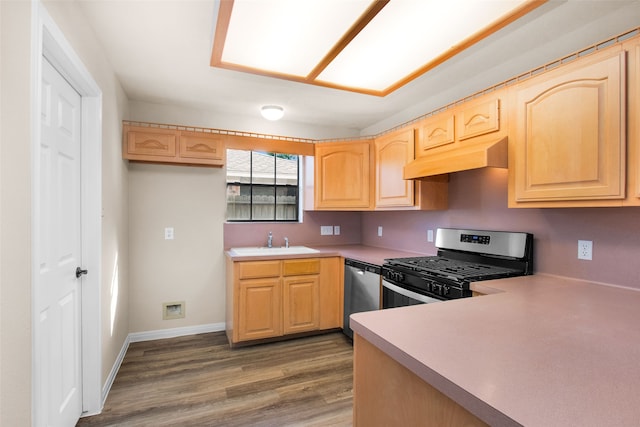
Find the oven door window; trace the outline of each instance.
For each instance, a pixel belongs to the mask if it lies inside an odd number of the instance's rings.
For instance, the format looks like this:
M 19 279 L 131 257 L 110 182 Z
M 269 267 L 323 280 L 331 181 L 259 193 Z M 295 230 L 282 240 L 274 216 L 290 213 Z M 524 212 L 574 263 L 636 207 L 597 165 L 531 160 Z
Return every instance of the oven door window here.
M 416 293 L 384 280 L 383 282 L 382 295 L 382 303 L 383 309 L 401 307 L 429 303 L 441 302 L 440 300 Z

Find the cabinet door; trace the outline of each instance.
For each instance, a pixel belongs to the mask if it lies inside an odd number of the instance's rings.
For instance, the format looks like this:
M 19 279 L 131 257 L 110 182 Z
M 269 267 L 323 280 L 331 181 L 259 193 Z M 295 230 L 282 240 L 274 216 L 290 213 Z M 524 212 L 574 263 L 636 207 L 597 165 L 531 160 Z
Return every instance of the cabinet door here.
M 343 312 L 344 306 L 343 302 L 344 286 L 344 259 L 339 257 L 331 257 L 320 259 L 321 266 L 319 290 L 320 306 L 320 329 L 324 330 L 343 327 Z
M 181 131 L 180 135 L 179 154 L 179 158 L 183 161 L 189 163 L 217 165 L 221 167 L 224 163 L 225 146 L 224 141 L 225 136 L 223 135 L 195 132 Z
M 459 126 L 458 136 L 459 140 L 463 140 L 498 131 L 500 128 L 499 99 L 491 99 L 493 100 L 461 107 L 456 115 Z
M 125 138 L 124 157 L 128 159 L 147 161 L 166 161 L 175 159 L 177 150 L 178 131 L 165 129 L 151 128 L 141 128 L 125 126 L 124 128 Z
M 515 146 L 515 202 L 623 199 L 625 194 L 624 85 L 624 54 L 619 52 L 597 54 L 532 79 L 516 92 Z
M 370 141 L 355 141 L 342 143 L 320 143 L 315 145 L 315 209 L 364 210 L 372 208 L 371 186 L 371 165 L 372 161 Z
M 426 119 L 421 129 L 421 135 L 419 141 L 419 147 L 415 157 L 421 157 L 427 155 L 428 150 L 436 147 L 454 143 L 455 142 L 454 123 L 454 114 L 447 112 Z
M 319 329 L 319 317 L 320 312 L 319 299 L 319 280 L 318 275 L 307 275 L 309 276 L 291 277 L 285 277 L 283 280 L 283 333 L 288 334 L 315 330 Z
M 238 314 L 237 319 L 238 337 L 239 341 L 274 337 L 282 335 L 281 310 L 282 306 L 281 283 L 279 278 L 269 278 L 265 279 L 243 280 L 239 282 Z
M 405 165 L 414 159 L 414 129 L 409 129 L 404 131 L 385 135 L 375 140 L 376 199 L 375 203 L 376 207 L 405 207 L 414 205 L 414 181 L 403 179 L 403 170 Z

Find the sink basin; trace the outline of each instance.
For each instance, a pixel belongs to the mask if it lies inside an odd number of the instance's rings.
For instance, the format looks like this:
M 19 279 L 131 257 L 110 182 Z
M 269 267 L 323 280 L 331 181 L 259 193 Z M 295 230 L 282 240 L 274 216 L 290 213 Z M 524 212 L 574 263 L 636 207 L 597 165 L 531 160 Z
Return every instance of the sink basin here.
M 318 250 L 303 246 L 293 246 L 289 247 L 274 247 L 270 248 L 266 247 L 245 247 L 231 248 L 229 252 L 234 256 L 257 256 L 280 255 L 310 254 L 319 252 Z

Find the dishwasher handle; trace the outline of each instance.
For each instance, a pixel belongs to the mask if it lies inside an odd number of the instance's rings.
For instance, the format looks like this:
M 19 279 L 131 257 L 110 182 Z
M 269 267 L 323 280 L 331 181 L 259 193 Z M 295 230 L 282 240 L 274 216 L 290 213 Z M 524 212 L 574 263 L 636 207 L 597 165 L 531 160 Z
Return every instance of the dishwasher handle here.
M 363 272 L 361 273 L 357 273 L 362 275 L 366 272 L 369 272 L 380 275 L 381 271 L 381 267 L 376 265 L 370 264 L 362 261 L 346 258 L 345 261 L 345 266 L 351 266 Z

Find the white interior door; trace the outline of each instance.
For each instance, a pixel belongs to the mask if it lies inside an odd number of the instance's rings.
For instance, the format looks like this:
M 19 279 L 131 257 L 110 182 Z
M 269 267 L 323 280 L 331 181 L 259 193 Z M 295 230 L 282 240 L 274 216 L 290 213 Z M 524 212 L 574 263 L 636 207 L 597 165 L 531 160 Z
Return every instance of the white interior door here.
M 74 426 L 82 412 L 81 293 L 82 277 L 76 278 L 76 268 L 82 266 L 81 251 L 81 97 L 47 60 L 43 58 L 41 136 L 37 198 L 39 222 L 36 226 L 35 237 L 37 244 L 38 276 L 35 281 L 34 295 L 36 308 L 35 341 L 36 366 L 34 379 L 36 407 L 34 425 L 39 426 Z

